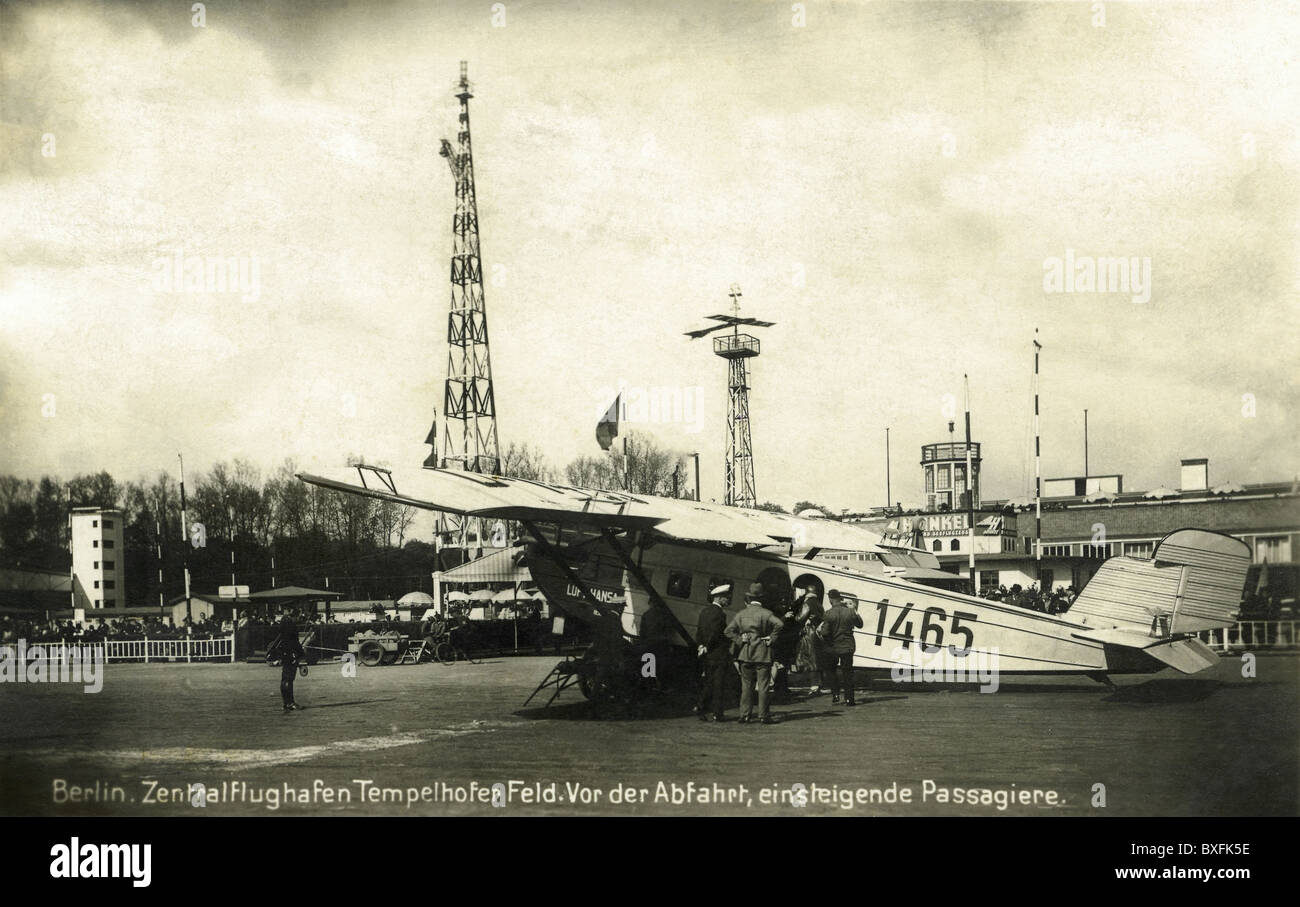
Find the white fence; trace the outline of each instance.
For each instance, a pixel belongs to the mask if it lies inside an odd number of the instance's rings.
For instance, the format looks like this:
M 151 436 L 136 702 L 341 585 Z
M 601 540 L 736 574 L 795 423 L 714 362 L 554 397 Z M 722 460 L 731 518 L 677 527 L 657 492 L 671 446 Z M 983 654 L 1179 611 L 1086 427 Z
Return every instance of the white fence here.
M 1211 647 L 1226 651 L 1233 649 L 1298 649 L 1297 637 L 1300 621 L 1240 621 L 1231 627 L 1213 630 L 1203 631 L 1197 636 Z
M 104 648 L 106 662 L 157 662 L 234 661 L 234 634 L 228 636 L 205 639 L 181 638 L 157 639 L 108 640 L 92 643 L 36 643 L 45 649 L 49 658 L 56 659 L 62 655 L 65 647 L 70 646 L 80 649 L 83 654 L 87 649 Z

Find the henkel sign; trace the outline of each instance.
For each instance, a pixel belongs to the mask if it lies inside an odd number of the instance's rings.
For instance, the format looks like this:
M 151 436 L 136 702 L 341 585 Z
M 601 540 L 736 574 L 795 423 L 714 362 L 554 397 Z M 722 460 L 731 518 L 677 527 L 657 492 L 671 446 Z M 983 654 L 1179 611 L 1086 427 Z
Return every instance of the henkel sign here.
M 966 513 L 944 513 L 946 514 L 923 515 L 894 518 L 887 523 L 884 531 L 886 535 L 905 537 L 919 532 L 926 536 L 942 536 L 967 534 L 969 526 Z

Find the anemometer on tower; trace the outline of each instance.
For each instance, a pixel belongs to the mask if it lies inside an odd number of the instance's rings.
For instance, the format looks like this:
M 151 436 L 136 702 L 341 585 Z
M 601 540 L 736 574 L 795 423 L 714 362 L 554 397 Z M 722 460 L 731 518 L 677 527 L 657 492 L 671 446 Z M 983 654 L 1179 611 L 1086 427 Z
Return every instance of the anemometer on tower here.
M 729 361 L 728 402 L 725 473 L 725 504 L 733 506 L 752 508 L 757 507 L 748 401 L 748 369 L 746 360 L 760 355 L 759 339 L 753 335 L 740 333 L 739 326 L 768 327 L 775 323 L 752 318 L 739 317 L 741 289 L 734 283 L 729 291 L 733 314 L 707 316 L 720 324 L 685 333 L 690 338 L 700 338 L 716 330 L 732 327 L 733 334 L 715 337 L 713 341 L 714 354 Z

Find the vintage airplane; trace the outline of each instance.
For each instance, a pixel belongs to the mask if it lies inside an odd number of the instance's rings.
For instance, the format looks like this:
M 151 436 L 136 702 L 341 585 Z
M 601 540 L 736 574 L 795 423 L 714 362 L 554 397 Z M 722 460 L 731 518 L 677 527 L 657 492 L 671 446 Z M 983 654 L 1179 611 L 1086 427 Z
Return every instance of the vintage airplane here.
M 549 603 L 588 623 L 619 614 L 624 636 L 635 641 L 649 612 L 658 609 L 676 644 L 693 650 L 697 619 L 710 589 L 725 581 L 732 586 L 731 614 L 744 607 L 743 594 L 752 580 L 764 584 L 767 606 L 781 614 L 795 588 L 835 589 L 857 602 L 865 626 L 856 632 L 855 666 L 866 669 L 916 669 L 939 655 L 951 666 L 974 660 L 995 663 L 1000 674 L 1084 674 L 1109 685 L 1108 674 L 1149 673 L 1168 667 L 1192 674 L 1218 663 L 1217 655 L 1193 634 L 1231 625 L 1236 618 L 1250 560 L 1245 543 L 1219 533 L 1187 528 L 1164 536 L 1148 559 L 1117 555 L 1104 562 L 1067 613 L 1052 615 L 965 594 L 951 587 L 960 577 L 937 570 L 937 560 L 927 552 L 883 544 L 881 536 L 853 524 L 637 494 L 592 490 L 450 470 L 426 469 L 399 473 L 363 464 L 329 475 L 299 473 L 300 480 L 326 488 L 462 516 L 519 522 L 533 539 L 520 553 Z M 817 558 L 825 551 L 858 552 L 857 559 L 843 564 Z

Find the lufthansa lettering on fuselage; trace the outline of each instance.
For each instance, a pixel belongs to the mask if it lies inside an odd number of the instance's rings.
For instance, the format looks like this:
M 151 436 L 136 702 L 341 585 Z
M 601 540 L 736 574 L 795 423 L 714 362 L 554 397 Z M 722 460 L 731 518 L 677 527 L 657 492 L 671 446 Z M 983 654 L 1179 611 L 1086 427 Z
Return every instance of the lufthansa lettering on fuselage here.
M 622 589 L 609 589 L 588 585 L 585 589 L 598 601 L 605 604 L 625 604 L 625 595 Z M 577 599 L 583 597 L 582 592 L 577 585 L 570 583 L 566 589 L 566 593 L 569 597 Z

